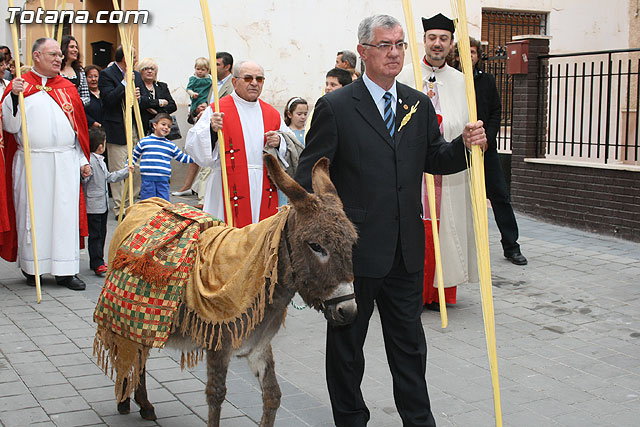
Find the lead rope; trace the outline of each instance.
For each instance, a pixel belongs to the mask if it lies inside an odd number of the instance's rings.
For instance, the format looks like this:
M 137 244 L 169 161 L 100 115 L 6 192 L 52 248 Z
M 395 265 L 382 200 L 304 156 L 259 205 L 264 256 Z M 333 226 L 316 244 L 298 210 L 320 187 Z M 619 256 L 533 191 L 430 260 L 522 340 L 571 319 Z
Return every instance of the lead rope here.
M 297 305 L 293 299 L 291 301 L 291 305 L 297 310 L 303 310 L 307 308 L 308 307 L 305 302 L 301 305 Z M 295 298 L 295 295 L 294 296 Z

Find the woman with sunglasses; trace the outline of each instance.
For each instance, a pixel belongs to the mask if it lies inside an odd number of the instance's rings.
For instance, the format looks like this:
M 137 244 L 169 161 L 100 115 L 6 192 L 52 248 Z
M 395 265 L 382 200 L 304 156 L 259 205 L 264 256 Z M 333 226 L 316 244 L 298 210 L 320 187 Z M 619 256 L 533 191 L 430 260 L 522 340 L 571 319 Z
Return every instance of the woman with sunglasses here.
M 158 113 L 165 113 L 170 114 L 174 113 L 177 109 L 176 103 L 173 99 L 166 83 L 157 81 L 158 65 L 152 58 L 143 58 L 138 64 L 137 68 L 141 75 L 144 84 L 140 90 L 140 98 L 139 102 L 140 106 L 142 123 L 145 135 L 149 134 L 151 129 L 150 120 L 154 118 Z

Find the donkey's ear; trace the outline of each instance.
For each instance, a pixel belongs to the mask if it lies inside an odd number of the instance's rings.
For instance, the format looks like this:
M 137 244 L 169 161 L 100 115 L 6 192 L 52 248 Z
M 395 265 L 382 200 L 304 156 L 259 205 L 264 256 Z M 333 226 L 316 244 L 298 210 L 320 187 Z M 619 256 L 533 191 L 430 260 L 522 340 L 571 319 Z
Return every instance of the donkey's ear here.
M 337 191 L 330 178 L 329 165 L 329 159 L 325 157 L 321 157 L 315 164 L 312 171 L 312 187 L 315 195 L 330 194 L 337 196 Z
M 310 201 L 311 197 L 307 191 L 288 175 L 284 171 L 281 167 L 277 159 L 272 154 L 263 154 L 263 158 L 264 162 L 267 167 L 269 175 L 276 185 L 288 198 L 295 207 L 299 209 L 302 205 L 307 203 Z

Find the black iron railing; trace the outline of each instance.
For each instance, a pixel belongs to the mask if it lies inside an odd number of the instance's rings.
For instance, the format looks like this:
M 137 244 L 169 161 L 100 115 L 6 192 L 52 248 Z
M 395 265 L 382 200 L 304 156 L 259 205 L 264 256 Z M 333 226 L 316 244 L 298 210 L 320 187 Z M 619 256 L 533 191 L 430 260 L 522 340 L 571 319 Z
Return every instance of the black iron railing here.
M 512 75 L 507 74 L 506 69 L 506 56 L 498 56 L 485 59 L 485 71 L 493 75 L 496 80 L 496 85 L 501 98 L 501 116 L 500 125 L 497 137 L 497 147 L 501 152 L 510 151 L 511 147 L 511 132 L 513 101 L 513 86 Z
M 638 107 L 640 103 L 640 48 L 619 50 L 586 52 L 540 56 L 538 130 L 538 154 L 550 157 L 564 157 L 607 164 L 616 162 L 635 163 L 640 162 L 640 133 Z

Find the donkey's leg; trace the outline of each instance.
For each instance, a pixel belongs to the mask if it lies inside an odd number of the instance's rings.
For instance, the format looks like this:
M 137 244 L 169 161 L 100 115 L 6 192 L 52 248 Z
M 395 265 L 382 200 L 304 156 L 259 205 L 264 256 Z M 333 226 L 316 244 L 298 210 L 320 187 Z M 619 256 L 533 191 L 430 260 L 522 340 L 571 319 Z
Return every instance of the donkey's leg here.
M 221 407 L 226 395 L 226 377 L 232 350 L 231 345 L 229 344 L 217 351 L 211 350 L 207 350 L 207 384 L 205 391 L 209 408 L 208 419 L 208 427 L 219 427 L 220 423 Z
M 119 413 L 122 414 L 126 414 L 130 413 L 130 398 L 128 395 L 127 398 L 121 402 L 117 402 L 117 408 Z M 122 392 L 124 393 L 127 387 L 128 382 L 127 378 L 125 378 L 123 383 L 123 387 Z
M 134 397 L 135 401 L 140 407 L 140 414 L 143 419 L 148 420 L 157 420 L 153 405 L 149 402 L 147 394 L 146 383 L 146 368 L 143 369 L 140 375 L 140 381 L 138 386 L 135 391 Z
M 262 389 L 263 409 L 263 413 L 260 425 L 262 427 L 273 427 L 277 411 L 280 405 L 281 395 L 281 391 L 277 381 L 271 344 L 267 342 L 266 346 L 257 346 L 248 356 L 248 362 L 252 371 L 258 378 Z

